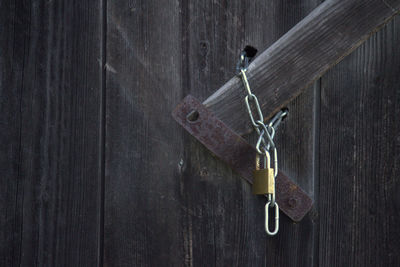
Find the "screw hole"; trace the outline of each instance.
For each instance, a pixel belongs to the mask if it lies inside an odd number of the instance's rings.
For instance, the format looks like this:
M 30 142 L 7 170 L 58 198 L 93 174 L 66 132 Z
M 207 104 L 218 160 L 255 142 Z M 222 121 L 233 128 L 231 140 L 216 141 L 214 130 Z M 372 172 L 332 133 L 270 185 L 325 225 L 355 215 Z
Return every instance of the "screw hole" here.
M 199 112 L 197 110 L 193 110 L 189 112 L 187 116 L 187 118 L 186 116 L 188 122 L 192 123 L 196 122 L 199 118 Z

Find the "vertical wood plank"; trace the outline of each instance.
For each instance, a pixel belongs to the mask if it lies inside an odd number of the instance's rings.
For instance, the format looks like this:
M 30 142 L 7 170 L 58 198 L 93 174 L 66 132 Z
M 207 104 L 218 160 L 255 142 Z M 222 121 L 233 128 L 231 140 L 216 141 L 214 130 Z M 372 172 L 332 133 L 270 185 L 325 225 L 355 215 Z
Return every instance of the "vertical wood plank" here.
M 100 7 L 98 1 L 0 1 L 0 22 L 2 29 L 0 37 L 0 209 L 0 266 L 96 266 L 98 262 L 100 204 L 99 193 L 99 140 L 100 118 L 99 113 L 100 93 L 100 69 L 99 64 L 101 36 L 100 31 Z
M 322 79 L 321 108 L 321 124 L 320 155 L 321 159 L 320 194 L 320 245 L 319 256 L 320 266 L 398 266 L 400 259 L 400 231 L 398 226 L 400 210 L 400 199 L 398 194 L 400 187 L 400 86 L 400 49 L 400 20 L 396 18 L 336 67 L 328 72 Z
M 183 237 L 182 229 L 183 213 L 191 213 L 200 216 L 195 210 L 189 210 L 182 204 L 181 195 L 184 164 L 181 161 L 183 150 L 181 131 L 175 124 L 170 114 L 173 107 L 182 96 L 182 70 L 181 66 L 182 56 L 182 42 L 181 7 L 178 1 L 158 1 L 136 0 L 134 1 L 108 1 L 107 6 L 107 48 L 106 79 L 107 88 L 106 111 L 106 151 L 105 216 L 104 265 L 109 266 L 181 266 L 184 260 L 190 262 L 189 252 L 184 250 L 184 242 L 191 243 L 190 236 Z
M 266 245 L 262 227 L 257 229 L 257 222 L 263 222 L 263 213 L 257 211 L 257 198 L 252 195 L 250 186 L 228 167 L 212 156 L 210 152 L 186 133 L 184 133 L 185 147 L 184 159 L 187 163 L 183 187 L 184 205 L 191 210 L 199 210 L 202 215 L 199 219 L 188 213 L 189 223 L 183 227 L 192 227 L 192 265 L 205 266 L 264 266 Z M 242 1 L 199 1 L 194 4 L 188 5 L 186 9 L 188 29 L 186 33 L 188 39 L 185 53 L 187 57 L 182 68 L 188 67 L 189 72 L 182 78 L 189 86 L 189 92 L 202 100 L 208 97 L 234 73 L 237 59 L 240 52 L 245 46 L 246 30 L 245 32 L 247 5 Z
M 299 184 L 314 200 L 314 209 L 299 223 L 295 223 L 285 216 L 281 216 L 279 234 L 274 238 L 265 237 L 267 246 L 265 264 L 273 266 L 318 266 L 317 259 L 314 254 L 318 247 L 318 229 L 316 208 L 318 204 L 318 159 L 314 156 L 318 148 L 318 113 L 320 84 L 318 80 L 314 85 L 308 88 L 288 105 L 289 115 L 277 131 L 276 142 L 278 147 L 279 167 Z M 313 0 L 302 0 L 300 1 L 279 1 L 265 2 L 266 8 L 271 15 L 266 15 L 264 10 L 260 9 L 257 2 L 252 7 L 249 17 L 252 21 L 251 25 L 258 27 L 259 31 L 253 32 L 250 38 L 256 40 L 262 50 L 266 49 L 276 40 L 284 34 L 321 3 L 321 1 Z M 261 36 L 259 32 L 266 32 Z M 266 28 L 258 25 L 266 26 Z

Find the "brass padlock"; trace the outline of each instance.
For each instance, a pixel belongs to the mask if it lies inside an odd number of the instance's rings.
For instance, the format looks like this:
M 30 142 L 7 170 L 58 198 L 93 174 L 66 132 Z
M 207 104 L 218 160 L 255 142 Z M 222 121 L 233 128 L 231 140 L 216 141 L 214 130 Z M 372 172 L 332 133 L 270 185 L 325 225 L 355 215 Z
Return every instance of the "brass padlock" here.
M 270 194 L 274 194 L 275 188 L 275 184 L 274 169 L 270 167 L 270 156 L 268 152 L 266 152 L 264 156 L 264 166 L 262 169 L 260 166 L 260 156 L 258 153 L 256 156 L 256 169 L 254 172 L 254 177 L 252 189 L 253 194 L 260 195 Z

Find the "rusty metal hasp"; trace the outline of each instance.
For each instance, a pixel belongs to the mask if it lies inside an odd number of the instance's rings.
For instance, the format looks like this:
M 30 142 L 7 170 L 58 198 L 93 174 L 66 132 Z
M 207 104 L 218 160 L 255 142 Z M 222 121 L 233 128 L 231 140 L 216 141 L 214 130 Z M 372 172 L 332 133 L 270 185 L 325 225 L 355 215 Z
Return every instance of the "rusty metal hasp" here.
M 189 94 L 176 108 L 172 113 L 175 120 L 213 153 L 251 184 L 253 183 L 254 160 L 257 153 L 255 148 L 248 143 L 239 135 L 234 132 L 221 121 L 200 102 Z M 294 221 L 300 221 L 312 207 L 313 201 L 302 189 L 288 178 L 283 172 L 279 170 L 276 180 L 276 199 L 279 203 L 280 210 Z

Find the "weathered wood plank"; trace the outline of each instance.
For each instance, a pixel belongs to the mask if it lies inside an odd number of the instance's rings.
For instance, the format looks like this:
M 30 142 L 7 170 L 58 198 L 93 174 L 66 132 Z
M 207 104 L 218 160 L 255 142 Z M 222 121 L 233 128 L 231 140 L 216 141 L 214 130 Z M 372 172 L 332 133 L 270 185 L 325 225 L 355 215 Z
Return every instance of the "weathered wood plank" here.
M 271 116 L 310 85 L 331 67 L 350 53 L 396 14 L 400 11 L 400 0 L 385 1 L 377 0 L 368 0 L 364 1 L 356 0 L 327 0 L 255 59 L 248 69 L 248 76 L 252 90 L 258 97 L 266 116 Z M 243 85 L 238 77 L 234 77 L 208 98 L 203 103 L 224 122 L 239 134 L 243 134 L 251 131 L 251 125 L 246 117 L 242 115 L 245 111 L 242 98 L 244 94 Z
M 314 200 L 314 209 L 299 223 L 294 223 L 285 216 L 281 216 L 279 234 L 273 238 L 265 237 L 267 242 L 265 266 L 318 266 L 318 258 L 314 256 L 318 248 L 318 232 L 317 215 L 315 210 L 318 205 L 318 159 L 313 156 L 317 149 L 318 129 L 319 80 L 314 85 L 309 87 L 299 96 L 287 105 L 289 115 L 279 128 L 275 139 L 278 146 L 280 168 L 299 184 Z M 259 2 L 254 4 L 253 12 L 261 14 L 249 25 L 257 27 L 257 32 L 249 31 L 254 35 L 270 37 L 273 43 L 288 31 L 320 4 L 321 1 L 299 0 L 301 1 L 275 1 L 266 7 L 271 17 L 266 22 L 264 10 L 258 10 Z M 266 43 L 266 48 L 258 44 L 257 49 L 262 50 L 269 47 L 271 43 Z M 245 44 L 252 45 L 256 42 L 249 42 Z M 266 30 L 263 25 L 269 25 Z M 266 41 L 260 40 L 260 44 Z
M 264 266 L 266 246 L 262 224 L 264 216 L 262 212 L 265 199 L 261 201 L 252 195 L 250 186 L 228 167 L 217 159 L 212 157 L 207 149 L 188 134 L 184 133 L 184 161 L 187 165 L 183 182 L 183 192 L 184 206 L 191 210 L 197 210 L 203 216 L 199 217 L 189 213 L 185 215 L 188 221 L 183 226 L 187 234 L 191 228 L 190 236 L 193 244 L 184 248 L 190 252 L 192 260 L 189 266 Z M 191 25 L 185 30 L 186 38 L 184 44 L 185 62 L 181 67 L 189 71 L 183 73 L 183 85 L 182 96 L 186 95 L 186 90 L 197 97 L 204 98 L 212 93 L 215 87 L 231 76 L 235 67 L 237 55 L 244 46 L 245 42 L 254 40 L 248 34 L 252 32 L 251 27 L 255 25 L 248 19 L 254 11 L 243 1 L 212 1 L 208 0 L 189 5 L 184 9 L 185 15 L 182 25 Z M 266 6 L 259 5 L 268 18 Z
M 97 266 L 99 258 L 99 220 L 100 216 L 99 139 L 100 68 L 99 64 L 101 36 L 100 31 L 100 6 L 98 1 L 1 1 L 0 8 L 0 162 L 0 266 Z
M 274 42 L 317 5 L 316 1 L 300 1 L 287 3 L 278 0 L 266 2 L 256 1 L 247 6 L 243 1 L 204 1 L 186 2 L 135 1 L 130 4 L 108 3 L 107 67 L 107 117 L 105 209 L 105 265 L 110 266 L 155 265 L 192 266 L 260 266 L 273 262 L 284 261 L 299 265 L 313 265 L 314 237 L 313 217 L 308 217 L 295 226 L 282 214 L 282 231 L 277 238 L 268 238 L 263 229 L 265 198 L 252 196 L 250 186 L 217 159 L 212 157 L 209 151 L 184 131 L 170 116 L 171 109 L 188 93 L 204 98 L 215 90 L 216 86 L 232 76 L 239 51 L 248 43 L 260 49 Z M 292 114 L 279 131 L 277 138 L 282 156 L 280 160 L 282 167 L 298 177 L 299 185 L 305 185 L 308 192 L 314 194 L 312 155 L 313 151 L 314 93 L 312 87 L 308 93 L 294 101 L 289 107 Z M 260 24 L 266 24 L 272 31 L 263 31 Z M 298 255 L 311 255 L 297 261 Z M 304 137 L 304 141 L 298 142 L 299 136 Z M 293 249 L 286 249 L 289 243 Z
M 400 261 L 400 229 L 398 225 L 400 218 L 400 119 L 400 20 L 397 18 L 372 37 L 353 54 L 322 77 L 321 107 L 320 172 L 320 235 L 319 266 L 398 266 Z
M 182 159 L 183 155 L 182 134 L 178 127 L 173 127 L 174 122 L 170 114 L 171 107 L 181 98 L 182 78 L 182 31 L 181 16 L 179 2 L 175 1 L 135 0 L 137 1 L 107 1 L 107 57 L 106 152 L 104 264 L 108 266 L 182 266 L 185 261 L 190 261 L 190 252 L 183 247 L 191 245 L 191 228 L 183 232 L 182 225 L 187 219 L 181 214 L 191 214 L 197 217 L 203 216 L 195 209 L 190 209 L 182 203 L 181 190 L 189 190 L 183 188 L 183 172 L 187 165 Z
M 318 159 L 314 156 L 318 148 L 318 123 L 319 115 L 318 113 L 319 81 L 313 86 L 309 87 L 298 97 L 288 105 L 289 111 L 289 115 L 278 131 L 276 139 L 279 151 L 279 162 L 282 169 L 286 172 L 290 173 L 290 177 L 294 179 L 314 200 L 314 205 L 312 210 L 299 223 L 295 223 L 284 215 L 280 220 L 281 226 L 279 234 L 276 238 L 267 239 L 266 261 L 267 265 L 278 266 L 318 266 L 318 257 L 314 254 L 318 252 L 318 204 Z

